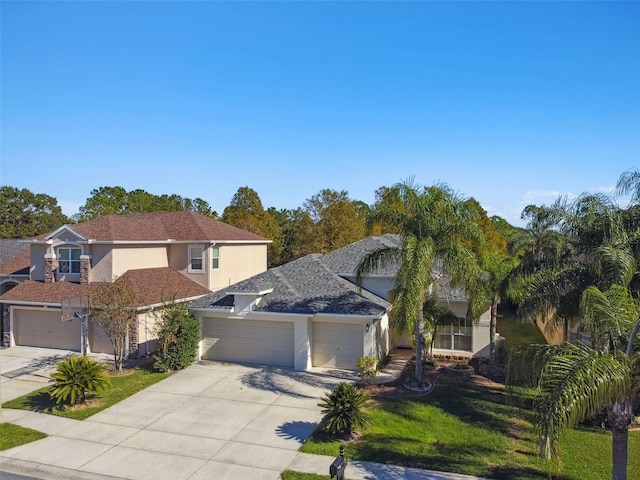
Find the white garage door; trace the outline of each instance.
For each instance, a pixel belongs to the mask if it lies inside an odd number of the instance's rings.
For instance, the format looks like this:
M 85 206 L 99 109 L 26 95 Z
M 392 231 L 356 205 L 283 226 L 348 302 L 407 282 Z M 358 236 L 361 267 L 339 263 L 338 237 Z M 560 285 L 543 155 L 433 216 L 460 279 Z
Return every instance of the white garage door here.
M 312 365 L 322 367 L 331 367 L 357 370 L 357 359 L 363 356 L 363 326 L 359 324 L 346 324 L 313 322 L 312 331 Z
M 203 352 L 203 359 L 290 367 L 294 366 L 294 324 L 290 322 L 262 321 L 238 319 L 205 319 L 202 322 Z
M 68 322 L 62 322 L 60 310 L 49 311 L 41 310 L 28 310 L 14 309 L 14 324 L 15 340 L 17 345 L 33 346 L 74 350 L 80 350 L 80 324 L 79 320 L 75 320 Z

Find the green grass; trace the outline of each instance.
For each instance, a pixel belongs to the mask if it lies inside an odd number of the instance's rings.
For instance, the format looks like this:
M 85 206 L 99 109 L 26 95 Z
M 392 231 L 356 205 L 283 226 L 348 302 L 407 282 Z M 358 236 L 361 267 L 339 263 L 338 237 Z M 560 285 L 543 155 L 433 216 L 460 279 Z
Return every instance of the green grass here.
M 25 444 L 47 437 L 45 433 L 9 423 L 0 423 L 0 451 L 4 450 Z
M 371 408 L 371 421 L 357 441 L 347 443 L 346 452 L 347 458 L 488 477 L 498 479 L 518 479 L 599 480 L 610 477 L 611 465 L 611 433 L 584 429 L 570 431 L 561 441 L 559 459 L 547 462 L 537 457 L 535 441 L 530 420 L 531 397 L 523 398 L 520 409 L 508 406 L 506 394 L 502 386 L 488 387 L 464 379 L 441 377 L 437 388 L 431 395 L 410 399 L 385 399 Z M 342 442 L 316 431 L 300 450 L 313 454 L 336 455 Z M 640 478 L 640 432 L 631 432 L 629 447 L 629 478 Z
M 328 475 L 322 475 L 307 473 L 298 472 L 289 470 L 286 470 L 281 473 L 281 479 L 284 480 L 329 480 L 332 478 Z
M 48 387 L 42 388 L 24 396 L 4 403 L 1 407 L 35 411 L 78 420 L 83 420 L 115 404 L 145 388 L 167 377 L 169 373 L 160 373 L 145 369 L 138 369 L 129 374 L 110 377 L 112 385 L 104 391 L 89 398 L 88 406 L 78 407 L 58 407 L 48 393 Z

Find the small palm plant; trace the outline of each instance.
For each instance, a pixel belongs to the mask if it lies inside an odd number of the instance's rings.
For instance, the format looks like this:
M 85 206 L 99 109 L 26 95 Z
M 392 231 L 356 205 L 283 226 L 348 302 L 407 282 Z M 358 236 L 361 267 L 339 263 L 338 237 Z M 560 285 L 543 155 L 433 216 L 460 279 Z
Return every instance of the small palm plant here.
M 57 371 L 51 375 L 54 382 L 49 391 L 51 397 L 56 400 L 56 404 L 60 405 L 67 402 L 73 405 L 85 403 L 87 398 L 87 394 L 104 390 L 111 385 L 110 380 L 105 371 L 106 366 L 84 356 L 73 356 L 57 363 Z
M 340 382 L 329 394 L 325 394 L 318 406 L 322 407 L 323 418 L 320 425 L 321 429 L 334 434 L 351 434 L 354 428 L 361 427 L 367 423 L 368 419 L 365 409 L 368 398 L 366 394 L 356 387 L 345 382 Z

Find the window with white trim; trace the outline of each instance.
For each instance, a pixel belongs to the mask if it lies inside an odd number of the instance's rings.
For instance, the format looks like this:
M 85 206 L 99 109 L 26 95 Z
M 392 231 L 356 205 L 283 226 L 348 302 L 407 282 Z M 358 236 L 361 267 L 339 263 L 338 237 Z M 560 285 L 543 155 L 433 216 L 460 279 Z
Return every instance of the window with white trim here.
M 188 270 L 191 274 L 191 272 L 203 272 L 203 254 L 204 250 L 202 246 L 193 245 L 189 247 L 189 265 Z
M 219 262 L 220 258 L 219 251 L 219 247 L 213 245 L 212 250 L 212 269 L 218 269 L 219 267 Z
M 72 274 L 80 274 L 80 261 L 81 249 L 76 247 L 60 247 L 57 251 L 58 265 L 57 269 L 58 273 L 65 274 L 71 273 Z
M 447 350 L 468 351 L 472 351 L 472 329 L 471 322 L 462 317 L 437 326 L 433 347 L 436 349 Z

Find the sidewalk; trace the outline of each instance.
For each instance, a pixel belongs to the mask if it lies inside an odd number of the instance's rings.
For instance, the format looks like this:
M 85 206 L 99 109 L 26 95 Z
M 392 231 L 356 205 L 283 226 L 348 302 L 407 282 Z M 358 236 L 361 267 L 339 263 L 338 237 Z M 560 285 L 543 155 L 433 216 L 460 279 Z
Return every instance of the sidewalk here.
M 477 477 L 452 473 L 440 472 L 422 469 L 397 466 L 363 461 L 349 460 L 345 472 L 345 478 L 351 480 L 490 480 Z M 335 458 L 327 456 L 299 453 L 288 468 L 289 470 L 307 473 L 312 473 L 325 475 L 329 475 L 329 467 Z

